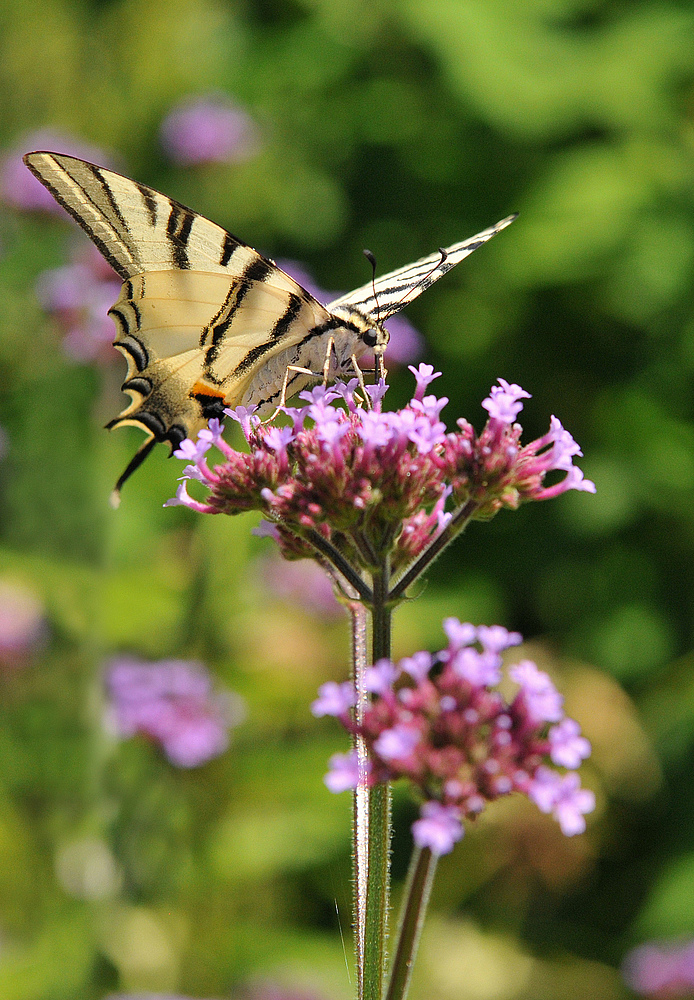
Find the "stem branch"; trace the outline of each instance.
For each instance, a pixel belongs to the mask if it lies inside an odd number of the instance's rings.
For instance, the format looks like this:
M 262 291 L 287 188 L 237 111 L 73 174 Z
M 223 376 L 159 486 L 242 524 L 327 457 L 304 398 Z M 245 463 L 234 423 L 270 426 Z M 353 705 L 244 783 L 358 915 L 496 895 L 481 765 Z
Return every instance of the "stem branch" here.
M 349 563 L 335 547 L 314 529 L 309 529 L 303 537 L 328 560 L 344 577 L 356 591 L 360 599 L 370 605 L 372 598 L 372 594 L 370 589 Z
M 412 968 L 415 959 L 436 868 L 437 858 L 429 848 L 416 848 L 412 857 L 402 907 L 395 954 L 393 961 L 386 1000 L 405 1000 L 409 986 Z
M 478 507 L 478 503 L 471 499 L 457 509 L 446 527 L 430 544 L 394 586 L 390 594 L 390 600 L 394 601 L 402 597 L 408 588 L 421 574 L 424 570 L 456 536 L 462 532 Z

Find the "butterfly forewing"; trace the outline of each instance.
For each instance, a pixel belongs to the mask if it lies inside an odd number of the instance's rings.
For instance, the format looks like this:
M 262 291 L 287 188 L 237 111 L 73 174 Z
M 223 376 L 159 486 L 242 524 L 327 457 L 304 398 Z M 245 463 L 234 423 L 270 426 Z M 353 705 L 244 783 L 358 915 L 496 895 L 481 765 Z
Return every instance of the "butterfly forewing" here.
M 233 256 L 233 272 L 237 274 L 260 258 L 259 254 L 219 226 L 144 184 L 140 184 L 112 171 L 67 155 L 47 152 L 33 152 L 24 157 L 28 167 L 84 229 L 117 273 L 124 279 L 149 270 L 168 270 L 191 269 L 227 273 Z
M 340 314 L 349 309 L 354 309 L 368 316 L 377 316 L 379 321 L 383 322 L 418 296 L 449 270 L 515 220 L 517 214 L 513 214 L 465 241 L 454 244 L 380 277 L 330 303 L 327 308 Z

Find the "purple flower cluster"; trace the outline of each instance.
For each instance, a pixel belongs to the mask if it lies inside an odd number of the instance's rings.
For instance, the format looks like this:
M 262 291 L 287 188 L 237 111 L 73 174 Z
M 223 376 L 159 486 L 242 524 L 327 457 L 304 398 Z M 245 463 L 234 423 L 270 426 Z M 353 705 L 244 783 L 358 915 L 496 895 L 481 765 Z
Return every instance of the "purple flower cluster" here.
M 172 109 L 163 121 L 160 128 L 160 136 L 162 147 L 172 161 L 182 166 L 216 162 L 231 163 L 246 159 L 256 154 L 260 146 L 257 126 L 245 111 L 223 94 L 187 98 Z
M 127 738 L 140 732 L 160 744 L 170 762 L 179 767 L 190 768 L 199 766 L 220 755 L 227 749 L 229 742 L 228 729 L 242 721 L 244 710 L 242 698 L 229 692 L 215 693 L 208 673 L 200 663 L 188 661 L 162 661 L 151 664 L 128 658 L 121 658 L 111 662 L 106 671 L 106 684 L 110 699 L 110 715 L 120 736 Z
M 55 318 L 64 332 L 62 348 L 71 360 L 82 363 L 99 362 L 108 364 L 120 357 L 112 345 L 114 334 L 113 323 L 107 312 L 119 295 L 121 281 L 92 243 L 84 243 L 70 264 L 43 272 L 39 275 L 36 286 L 37 297 L 42 307 Z
M 351 684 L 324 683 L 312 708 L 315 716 L 334 715 L 351 734 L 362 736 L 368 751 L 366 777 L 369 785 L 407 777 L 423 800 L 420 817 L 413 825 L 414 842 L 439 854 L 448 853 L 463 834 L 462 820 L 478 816 L 489 802 L 515 791 L 523 793 L 544 812 L 552 814 L 568 837 L 585 830 L 584 814 L 595 808 L 594 793 L 582 788 L 576 770 L 591 751 L 576 722 L 564 716 L 562 698 L 547 675 L 529 660 L 522 660 L 507 672 L 519 689 L 509 703 L 496 688 L 502 678 L 502 652 L 521 642 L 521 636 L 498 626 L 475 626 L 450 618 L 443 621 L 448 647 L 435 654 L 420 652 L 395 664 L 385 658 L 366 671 L 365 684 L 371 696 L 360 725 L 354 719 L 355 692 Z M 359 763 L 355 753 L 333 756 L 325 784 L 334 792 L 356 787 L 359 777 Z M 568 769 L 566 774 L 555 770 L 550 764 Z
M 694 939 L 677 943 L 647 943 L 633 950 L 625 959 L 622 971 L 627 984 L 634 992 L 646 997 L 657 998 L 689 998 L 694 996 Z
M 259 509 L 274 526 L 273 532 L 287 557 L 313 556 L 315 552 L 305 541 L 308 532 L 319 535 L 356 567 L 369 569 L 389 553 L 394 571 L 413 561 L 448 525 L 455 511 L 464 508 L 468 517 L 487 518 L 503 506 L 516 507 L 522 500 L 545 499 L 571 488 L 594 491 L 594 487 L 571 462 L 581 451 L 554 416 L 548 434 L 524 447 L 520 445 L 521 426 L 514 422 L 527 392 L 502 380 L 483 404 L 489 412 L 489 420 L 479 437 L 467 421 L 458 421 L 459 431 L 449 434 L 439 416 L 448 399 L 426 394 L 429 383 L 438 376 L 429 365 L 413 369 L 417 390 L 407 406 L 395 412 L 381 410 L 385 384 L 369 387 L 370 407 L 360 405 L 356 380 L 328 388 L 320 386 L 300 394 L 306 405 L 284 408 L 292 423 L 284 428 L 263 423 L 243 406 L 227 413 L 241 424 L 251 453 L 233 451 L 222 439 L 223 426 L 214 419 L 194 442 L 186 439 L 174 455 L 189 462 L 176 496 L 167 505 L 183 504 L 199 512 L 231 514 Z M 186 489 L 190 479 L 209 487 L 206 501 L 193 500 Z M 211 470 L 205 456 L 214 444 L 226 460 Z M 544 476 L 553 469 L 566 473 L 554 486 L 544 487 Z M 444 510 L 450 497 L 453 513 Z

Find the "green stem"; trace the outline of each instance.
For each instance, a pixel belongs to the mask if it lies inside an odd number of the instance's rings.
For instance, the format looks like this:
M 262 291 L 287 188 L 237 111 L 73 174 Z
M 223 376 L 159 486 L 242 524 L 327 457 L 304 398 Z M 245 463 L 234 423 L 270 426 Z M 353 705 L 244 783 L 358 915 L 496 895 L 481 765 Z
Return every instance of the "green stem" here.
M 312 545 L 341 573 L 363 601 L 370 602 L 372 598 L 371 591 L 345 558 L 334 546 L 317 531 L 310 528 L 303 537 Z
M 429 848 L 416 848 L 412 857 L 403 901 L 395 951 L 386 1000 L 405 1000 L 409 986 L 412 968 L 415 959 L 436 868 L 437 858 Z
M 368 880 L 364 942 L 364 971 L 363 976 L 364 1000 L 382 1000 L 383 996 L 388 918 L 391 792 L 389 785 L 379 784 L 369 789 L 368 863 Z M 373 662 L 390 655 L 391 623 L 391 607 L 388 600 L 389 578 L 389 566 L 385 563 L 381 569 L 373 574 L 372 635 Z
M 358 993 L 359 1000 L 364 1000 L 364 943 L 368 878 L 369 794 L 366 769 L 367 750 L 362 737 L 355 735 L 354 746 L 360 765 L 360 781 L 353 795 L 353 916 Z M 365 709 L 368 703 L 368 695 L 364 682 L 364 675 L 367 665 L 367 612 L 363 605 L 356 600 L 349 603 L 352 626 L 352 651 L 353 679 L 356 695 L 355 720 L 359 725 L 362 721 Z

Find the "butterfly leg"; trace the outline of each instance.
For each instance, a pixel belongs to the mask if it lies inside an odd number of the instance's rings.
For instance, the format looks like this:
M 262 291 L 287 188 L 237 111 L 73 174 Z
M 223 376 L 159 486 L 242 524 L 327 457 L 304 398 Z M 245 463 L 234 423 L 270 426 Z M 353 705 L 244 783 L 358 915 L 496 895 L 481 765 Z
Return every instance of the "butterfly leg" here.
M 367 391 L 362 370 L 358 363 L 356 355 L 352 353 L 351 358 L 352 365 L 357 378 L 364 402 L 368 410 L 372 408 L 371 400 Z
M 323 386 L 327 386 L 329 375 L 331 356 L 334 350 L 334 337 L 331 335 L 328 340 L 327 344 L 323 369 Z
M 298 366 L 291 365 L 286 368 L 279 400 L 278 405 L 271 415 L 265 422 L 272 422 L 286 404 L 287 395 L 290 379 L 290 373 L 294 374 L 300 374 L 320 379 L 320 375 L 306 368 Z

